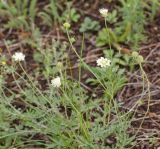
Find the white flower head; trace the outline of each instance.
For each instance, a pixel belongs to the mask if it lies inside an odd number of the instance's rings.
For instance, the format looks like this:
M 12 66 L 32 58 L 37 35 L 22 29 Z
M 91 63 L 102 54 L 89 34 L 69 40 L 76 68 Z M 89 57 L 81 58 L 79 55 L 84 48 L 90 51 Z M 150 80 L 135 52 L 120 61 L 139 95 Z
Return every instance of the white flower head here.
M 99 66 L 103 68 L 107 68 L 106 67 L 111 65 L 111 61 L 109 59 L 102 57 L 100 57 L 97 61 L 97 66 Z
M 106 18 L 108 15 L 108 9 L 104 8 L 100 8 L 102 9 L 99 9 L 99 11 L 102 16 L 102 17 Z
M 57 77 L 51 80 L 51 85 L 54 87 L 59 88 L 61 85 L 61 81 L 60 77 Z
M 25 55 L 21 52 L 17 52 L 11 57 L 16 61 L 24 61 L 25 59 Z

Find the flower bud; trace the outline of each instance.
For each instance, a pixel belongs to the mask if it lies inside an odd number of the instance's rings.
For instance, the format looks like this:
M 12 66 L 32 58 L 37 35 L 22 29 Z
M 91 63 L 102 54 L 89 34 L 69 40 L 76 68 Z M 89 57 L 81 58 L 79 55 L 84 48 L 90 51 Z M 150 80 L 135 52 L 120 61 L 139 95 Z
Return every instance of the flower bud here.
M 138 57 L 139 56 L 138 52 L 134 51 L 132 53 L 132 57 Z
M 137 58 L 137 62 L 139 63 L 143 63 L 144 61 L 144 60 L 143 56 L 139 55 Z
M 73 37 L 70 39 L 73 44 L 75 41 L 76 41 L 74 37 Z
M 63 63 L 62 62 L 58 62 L 56 66 L 57 66 L 58 69 L 62 69 L 63 67 Z
M 72 26 L 67 22 L 65 22 L 63 25 L 65 29 L 68 29 Z

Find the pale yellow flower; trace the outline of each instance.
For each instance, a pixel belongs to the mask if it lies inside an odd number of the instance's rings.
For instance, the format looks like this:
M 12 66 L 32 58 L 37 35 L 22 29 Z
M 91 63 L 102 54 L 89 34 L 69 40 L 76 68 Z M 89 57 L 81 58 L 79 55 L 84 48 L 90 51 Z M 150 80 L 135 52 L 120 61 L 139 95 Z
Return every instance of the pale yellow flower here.
M 25 59 L 25 55 L 21 52 L 17 52 L 11 57 L 16 61 L 24 61 Z
M 99 9 L 99 11 L 102 16 L 102 17 L 106 18 L 108 15 L 108 9 L 104 8 L 100 8 L 102 9 Z
M 59 88 L 61 85 L 61 81 L 60 77 L 57 77 L 51 80 L 51 85 L 56 88 Z
M 103 68 L 107 68 L 106 67 L 111 65 L 111 61 L 109 59 L 102 57 L 100 57 L 97 61 L 97 66 L 99 66 Z

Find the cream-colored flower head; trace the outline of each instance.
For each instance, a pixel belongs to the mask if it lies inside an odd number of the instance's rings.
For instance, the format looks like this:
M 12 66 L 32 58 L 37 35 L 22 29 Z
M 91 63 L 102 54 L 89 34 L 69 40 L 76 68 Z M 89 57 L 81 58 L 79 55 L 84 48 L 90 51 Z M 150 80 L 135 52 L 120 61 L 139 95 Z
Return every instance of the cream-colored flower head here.
M 54 87 L 59 88 L 61 85 L 61 81 L 60 77 L 57 77 L 51 80 L 51 85 Z
M 21 52 L 17 52 L 11 57 L 15 60 L 13 61 L 24 61 L 25 59 L 25 55 Z
M 102 17 L 106 18 L 108 15 L 108 9 L 104 8 L 100 8 L 102 9 L 99 9 L 99 11 L 102 16 Z
M 107 68 L 106 67 L 111 65 L 111 61 L 109 59 L 102 57 L 100 57 L 97 61 L 97 66 L 99 66 L 103 68 Z

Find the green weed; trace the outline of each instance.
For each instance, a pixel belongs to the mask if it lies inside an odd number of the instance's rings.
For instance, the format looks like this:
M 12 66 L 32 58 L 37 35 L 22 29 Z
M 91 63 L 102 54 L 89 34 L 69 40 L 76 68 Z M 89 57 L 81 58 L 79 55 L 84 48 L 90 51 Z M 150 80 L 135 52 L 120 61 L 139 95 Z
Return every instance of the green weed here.
M 37 0 L 33 0 L 29 2 L 28 0 L 20 1 L 22 0 L 16 0 L 14 3 L 14 0 L 10 0 L 5 2 L 1 1 L 0 4 L 0 11 L 1 15 L 0 17 L 4 18 L 6 21 L 5 25 L 3 26 L 6 28 L 20 29 L 25 30 L 29 30 L 32 23 L 34 23 L 35 18 L 37 10 L 36 6 Z
M 45 6 L 44 10 L 40 12 L 39 13 L 38 15 L 42 18 L 43 24 L 47 25 L 51 27 L 56 24 L 65 22 L 67 20 L 70 22 L 77 22 L 80 17 L 80 16 L 74 7 L 73 9 L 71 4 L 70 2 L 66 2 L 66 5 L 63 7 L 61 7 L 59 3 L 57 2 L 59 1 L 54 0 L 50 0 L 50 3 L 49 4 Z
M 73 45 L 77 38 L 73 36 L 72 23 L 78 23 L 81 17 L 77 10 L 73 7 L 72 3 L 67 1 L 62 5 L 62 1 L 51 0 L 44 7 L 42 11 L 38 9 L 37 0 L 9 0 L 0 2 L 0 11 L 3 24 L 3 28 L 11 29 L 15 29 L 32 33 L 25 38 L 19 34 L 18 41 L 25 45 L 30 44 L 30 50 L 34 50 L 31 58 L 35 64 L 33 72 L 28 72 L 29 63 L 31 63 L 29 57 L 20 52 L 18 56 L 10 50 L 10 46 L 16 40 L 4 40 L 5 47 L 8 53 L 5 57 L 0 50 L 0 144 L 0 148 L 5 149 L 19 148 L 30 149 L 34 148 L 57 149 L 123 149 L 135 144 L 134 140 L 135 136 L 130 136 L 127 131 L 131 125 L 133 112 L 122 112 L 122 104 L 116 98 L 117 93 L 123 88 L 127 81 L 126 75 L 126 67 L 133 71 L 134 65 L 139 65 L 143 81 L 143 89 L 145 83 L 147 84 L 148 98 L 148 106 L 144 118 L 146 117 L 149 111 L 150 95 L 150 84 L 147 76 L 142 68 L 143 58 L 138 52 L 133 52 L 129 55 L 125 55 L 114 51 L 112 48 L 122 43 L 137 47 L 140 42 L 144 40 L 145 26 L 148 20 L 146 16 L 146 9 L 149 10 L 150 19 L 154 19 L 159 5 L 159 1 L 146 2 L 139 0 L 119 0 L 118 10 L 110 11 L 103 9 L 103 15 L 105 22 L 105 28 L 100 29 L 100 23 L 86 16 L 80 27 L 79 31 L 87 33 L 93 31 L 98 32 L 98 36 L 96 40 L 97 46 L 102 46 L 109 45 L 109 49 L 104 49 L 102 58 L 97 58 L 97 62 L 100 59 L 99 65 L 93 66 L 86 64 L 82 56 L 84 47 L 84 36 L 83 38 L 80 53 L 78 47 Z M 56 27 L 64 21 L 63 27 L 58 27 L 64 29 L 67 37 L 66 41 L 55 40 L 45 42 L 42 33 L 35 23 L 36 16 L 42 19 L 42 25 L 52 27 Z M 68 75 L 68 70 L 72 71 L 69 65 L 69 56 L 66 50 L 72 50 L 77 57 L 79 80 L 75 80 L 73 77 Z M 81 82 L 82 68 L 93 76 Z M 90 85 L 91 89 L 81 87 L 84 82 Z M 25 51 L 22 45 L 21 49 Z M 154 139 L 149 141 L 153 143 Z M 144 119 L 140 125 L 142 126 Z
M 97 46 L 103 46 L 107 44 L 109 44 L 109 39 L 111 44 L 112 45 L 119 43 L 124 43 L 129 45 L 137 49 L 140 43 L 146 39 L 145 32 L 145 26 L 147 23 L 149 19 L 147 17 L 146 7 L 150 12 L 149 14 L 153 20 L 153 18 L 158 10 L 157 8 L 158 6 L 158 1 L 156 1 L 156 0 L 149 3 L 147 1 L 145 2 L 141 0 L 120 0 L 120 4 L 121 4 L 118 9 L 118 16 L 116 10 L 110 13 L 108 13 L 108 18 L 107 16 L 106 21 L 108 21 L 108 24 L 115 22 L 114 25 L 114 27 L 112 29 L 108 27 L 101 30 L 99 32 L 97 39 Z M 120 19 L 120 21 L 116 22 L 116 21 L 119 17 Z M 149 6 L 152 5 L 152 7 Z
M 88 17 L 87 16 L 84 20 L 84 21 L 81 25 L 80 29 L 78 30 L 81 32 L 94 31 L 98 31 L 100 29 L 100 25 L 98 21 L 95 21 Z

